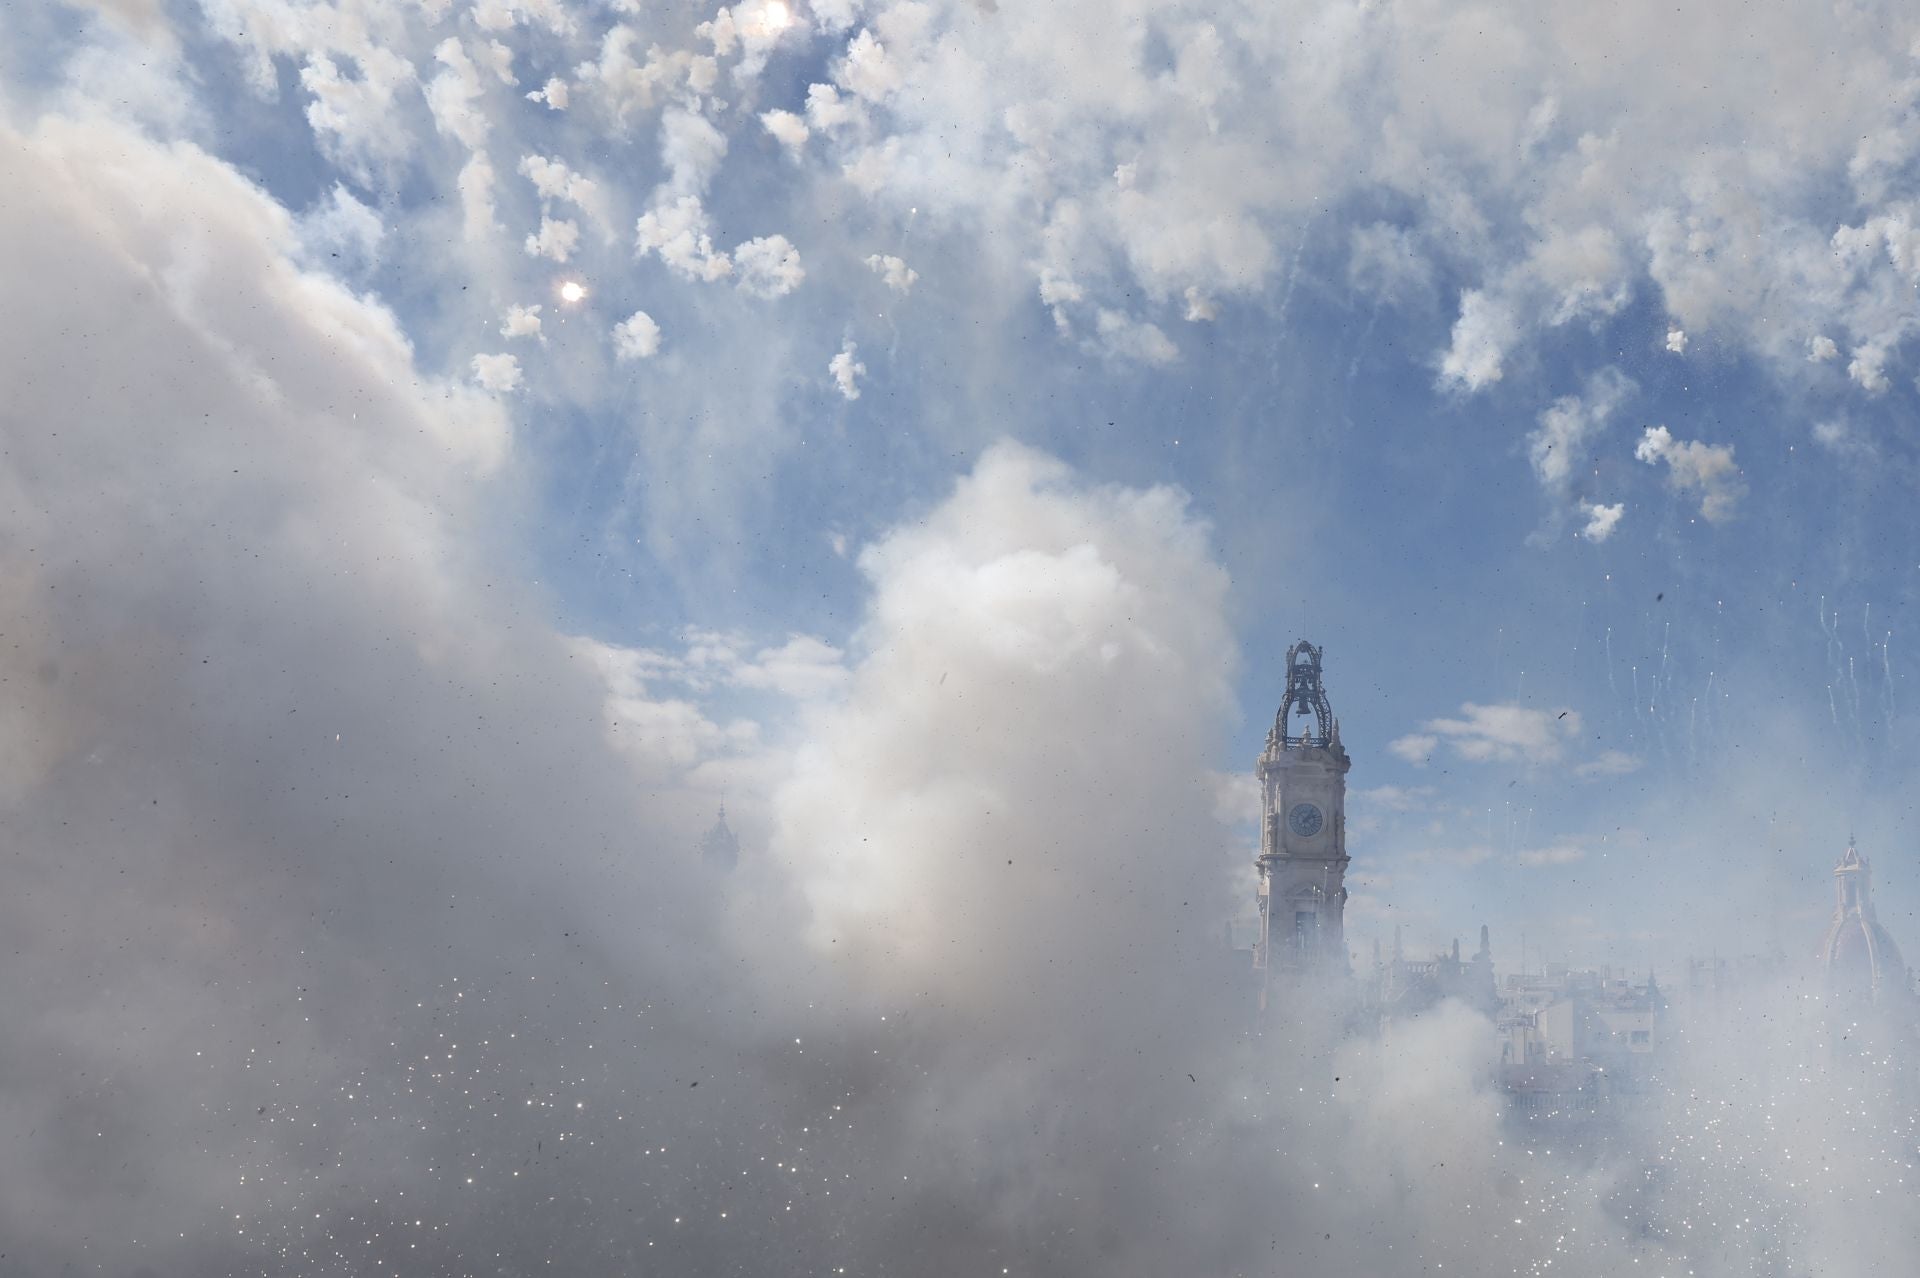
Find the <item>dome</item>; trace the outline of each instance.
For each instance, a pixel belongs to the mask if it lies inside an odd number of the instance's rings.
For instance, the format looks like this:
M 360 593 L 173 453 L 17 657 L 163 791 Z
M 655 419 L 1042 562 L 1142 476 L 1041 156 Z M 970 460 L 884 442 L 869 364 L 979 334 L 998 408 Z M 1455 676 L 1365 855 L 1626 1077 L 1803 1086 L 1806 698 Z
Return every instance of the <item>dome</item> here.
M 1873 997 L 1884 987 L 1903 988 L 1906 982 L 1906 970 L 1897 946 L 1882 926 L 1875 921 L 1854 916 L 1830 929 L 1826 953 L 1829 984 L 1835 993 Z
M 1830 991 L 1839 998 L 1875 1000 L 1907 989 L 1907 970 L 1896 943 L 1875 918 L 1870 897 L 1870 866 L 1851 843 L 1834 870 L 1837 894 L 1836 910 L 1822 950 Z

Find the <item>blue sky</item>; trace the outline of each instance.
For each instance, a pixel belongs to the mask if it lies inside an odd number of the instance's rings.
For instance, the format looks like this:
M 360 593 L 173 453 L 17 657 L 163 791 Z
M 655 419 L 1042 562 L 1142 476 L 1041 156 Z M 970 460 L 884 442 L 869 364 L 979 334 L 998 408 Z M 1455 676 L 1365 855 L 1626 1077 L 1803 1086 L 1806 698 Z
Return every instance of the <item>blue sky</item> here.
M 751 4 L 719 13 L 503 5 L 444 11 L 274 6 L 64 9 L 15 20 L 7 64 L 18 127 L 115 78 L 130 90 L 100 110 L 226 161 L 297 218 L 301 259 L 393 314 L 424 377 L 471 378 L 473 357 L 512 354 L 518 371 L 493 389 L 511 420 L 512 465 L 492 478 L 481 556 L 536 589 L 544 624 L 626 648 L 676 649 L 689 631 L 730 632 L 749 650 L 811 635 L 857 662 L 869 589 L 858 550 L 936 505 L 996 441 L 1013 438 L 1062 459 L 1087 483 L 1181 488 L 1230 578 L 1235 698 L 1210 747 L 1222 772 L 1244 769 L 1263 735 L 1285 645 L 1302 634 L 1324 643 L 1361 790 L 1393 786 L 1404 811 L 1373 812 L 1353 852 L 1377 885 L 1355 923 L 1362 939 L 1402 916 L 1435 943 L 1485 917 L 1505 931 L 1579 914 L 1596 950 L 1673 960 L 1653 938 L 1698 914 L 1682 902 L 1731 872 L 1765 870 L 1765 890 L 1709 916 L 1714 943 L 1742 945 L 1768 908 L 1816 918 L 1824 866 L 1851 824 L 1879 848 L 1888 906 L 1912 914 L 1901 849 L 1913 740 L 1901 722 L 1914 537 L 1908 213 L 1911 66 L 1885 44 L 1858 91 L 1778 137 L 1761 138 L 1768 74 L 1628 104 L 1616 82 L 1560 61 L 1584 36 L 1578 19 L 1540 18 L 1480 40 L 1447 14 L 1419 9 L 1344 26 L 1337 9 L 1300 13 L 1302 54 L 1196 7 L 1025 15 L 1002 31 L 965 5 L 827 6 L 771 18 Z M 1467 703 L 1578 721 L 1564 741 L 1484 745 L 1485 760 L 1391 749 Z M 1405 54 L 1394 38 L 1431 41 L 1442 76 L 1506 70 L 1485 110 L 1435 109 L 1426 70 L 1368 83 Z M 634 217 L 689 197 L 717 249 L 636 249 Z M 804 275 L 739 290 L 727 246 L 780 235 Z M 789 745 L 807 732 L 784 700 L 705 693 Z M 1650 427 L 1714 464 L 1710 488 L 1637 451 Z M 660 331 L 657 353 L 620 360 L 610 330 L 637 309 Z M 461 211 L 461 176 L 479 157 L 492 167 L 483 226 Z M 573 226 L 565 262 L 520 247 L 544 217 Z M 1558 402 L 1576 423 L 1558 458 L 1538 444 Z M 564 166 L 545 196 L 520 172 L 528 155 Z M 498 332 L 514 305 L 541 307 L 538 334 Z M 1615 55 L 1662 65 L 1643 36 L 1614 32 Z M 1748 36 L 1775 61 L 1797 15 Z M 844 346 L 861 369 L 845 397 L 827 366 Z M 553 77 L 572 91 L 564 111 L 526 98 Z M 1891 11 L 1855 15 L 1854 38 L 1898 26 Z M 356 96 L 380 57 L 391 97 Z M 881 255 L 914 273 L 908 292 L 887 287 Z M 1747 763 L 1775 735 L 1796 749 Z M 809 134 L 783 143 L 771 112 Z M 1619 522 L 1582 535 L 1597 507 Z

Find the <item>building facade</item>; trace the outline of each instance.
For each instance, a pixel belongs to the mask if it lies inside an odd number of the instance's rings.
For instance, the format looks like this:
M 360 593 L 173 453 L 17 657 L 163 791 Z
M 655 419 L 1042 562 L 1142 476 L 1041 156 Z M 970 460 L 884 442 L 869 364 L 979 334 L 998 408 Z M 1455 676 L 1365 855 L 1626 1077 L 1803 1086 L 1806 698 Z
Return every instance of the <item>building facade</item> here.
M 1334 984 L 1351 973 L 1344 931 L 1345 873 L 1349 860 L 1345 844 L 1345 777 L 1351 766 L 1322 683 L 1322 650 L 1303 639 L 1288 650 L 1286 691 L 1255 770 L 1262 794 L 1261 850 L 1258 859 L 1258 929 L 1254 957 L 1264 998 L 1275 985 Z

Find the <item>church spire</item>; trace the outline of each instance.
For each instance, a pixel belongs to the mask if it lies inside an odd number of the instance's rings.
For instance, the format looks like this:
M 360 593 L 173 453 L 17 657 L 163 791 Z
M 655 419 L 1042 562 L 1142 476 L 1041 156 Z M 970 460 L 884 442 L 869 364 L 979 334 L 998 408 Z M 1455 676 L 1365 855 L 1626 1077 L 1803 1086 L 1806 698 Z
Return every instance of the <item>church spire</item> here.
M 739 840 L 727 824 L 724 803 L 719 808 L 716 822 L 703 836 L 699 845 L 699 853 L 702 864 L 722 874 L 731 872 L 736 866 L 739 855 Z

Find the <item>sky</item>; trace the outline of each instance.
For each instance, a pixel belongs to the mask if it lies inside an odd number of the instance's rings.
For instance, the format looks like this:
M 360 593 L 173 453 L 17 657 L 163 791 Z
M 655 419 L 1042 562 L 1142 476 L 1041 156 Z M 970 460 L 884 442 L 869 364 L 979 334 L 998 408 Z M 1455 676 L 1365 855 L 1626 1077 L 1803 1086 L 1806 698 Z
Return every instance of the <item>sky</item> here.
M 45 0 L 0 14 L 0 795 L 10 1032 L 0 1050 L 0 1273 L 430 1272 L 643 1271 L 649 1247 L 684 1270 L 931 1272 L 1253 1271 L 1286 1242 L 1291 1265 L 1413 1274 L 1431 1261 L 1528 1272 L 1584 1227 L 1593 1273 L 1659 1265 L 1869 1262 L 1855 1218 L 1786 1174 L 1819 1117 L 1716 1145 L 1702 1194 L 1808 1223 L 1732 1260 L 1610 1233 L 1606 1168 L 1560 1167 L 1541 1198 L 1500 1141 L 1464 1011 L 1366 1053 L 1349 1044 L 1262 1065 L 1235 1030 L 1259 816 L 1251 774 L 1297 638 L 1317 643 L 1350 755 L 1348 941 L 1432 953 L 1488 924 L 1501 971 L 1558 960 L 1680 977 L 1690 956 L 1811 955 L 1831 908 L 1830 865 L 1856 837 L 1891 934 L 1920 948 L 1913 856 L 1920 463 L 1920 19 L 1904 4 L 1279 2 L 458 0 Z M 1289 1102 L 1285 1085 L 1345 1051 L 1367 1098 Z M 721 805 L 743 844 L 739 870 L 716 880 L 694 852 Z M 1463 1227 L 1518 1196 L 1541 1210 L 1505 1233 Z M 1730 1093 L 1737 1054 L 1701 1048 L 1701 1067 Z

